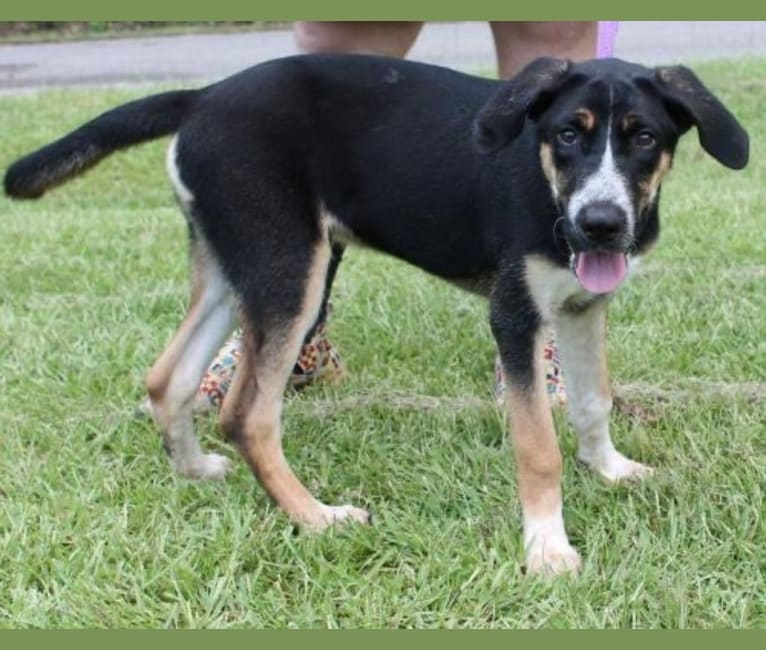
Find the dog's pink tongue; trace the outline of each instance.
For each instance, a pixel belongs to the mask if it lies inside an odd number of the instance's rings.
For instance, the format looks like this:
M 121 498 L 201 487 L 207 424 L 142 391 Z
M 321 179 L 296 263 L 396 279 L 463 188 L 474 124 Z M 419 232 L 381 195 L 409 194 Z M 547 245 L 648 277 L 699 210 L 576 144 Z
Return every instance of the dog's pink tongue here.
M 587 251 L 578 254 L 575 263 L 575 273 L 581 285 L 589 292 L 599 294 L 613 292 L 625 280 L 627 273 L 626 256 L 621 252 Z

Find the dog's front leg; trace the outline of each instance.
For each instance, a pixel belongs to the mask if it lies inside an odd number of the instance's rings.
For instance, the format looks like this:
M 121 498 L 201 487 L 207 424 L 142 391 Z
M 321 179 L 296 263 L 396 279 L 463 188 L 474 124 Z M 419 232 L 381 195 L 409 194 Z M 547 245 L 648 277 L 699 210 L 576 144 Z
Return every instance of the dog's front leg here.
M 556 325 L 556 336 L 564 368 L 569 418 L 578 435 L 578 458 L 610 481 L 641 478 L 651 473 L 653 469 L 629 459 L 615 449 L 609 433 L 609 424 L 612 402 L 607 371 L 606 350 L 606 300 L 601 300 L 582 312 L 575 313 L 564 310 L 558 314 Z
M 568 540 L 563 522 L 561 482 L 562 461 L 546 391 L 543 363 L 543 350 L 545 338 L 540 319 L 524 288 L 518 286 L 495 292 L 492 301 L 491 327 L 498 345 L 507 387 L 507 398 L 511 427 L 510 433 L 517 465 L 518 487 L 523 516 L 523 529 L 527 571 L 531 573 L 547 573 L 552 574 L 576 571 L 580 564 L 580 557 Z

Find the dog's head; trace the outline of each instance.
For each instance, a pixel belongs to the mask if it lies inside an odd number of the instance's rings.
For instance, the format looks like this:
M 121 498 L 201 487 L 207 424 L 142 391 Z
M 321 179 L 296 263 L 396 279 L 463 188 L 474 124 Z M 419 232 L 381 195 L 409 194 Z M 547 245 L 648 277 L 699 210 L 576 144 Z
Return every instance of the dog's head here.
M 733 116 L 687 68 L 679 66 L 652 69 L 614 59 L 598 60 L 575 64 L 557 59 L 537 59 L 499 89 L 478 114 L 475 126 L 476 142 L 483 151 L 493 152 L 506 146 L 519 135 L 528 119 L 536 126 L 540 163 L 564 222 L 564 236 L 571 252 L 570 263 L 582 286 L 593 293 L 608 293 L 620 285 L 626 274 L 627 258 L 650 215 L 655 214 L 661 179 L 669 169 L 678 138 L 692 126 L 697 126 L 701 147 L 722 164 L 733 169 L 744 168 L 748 159 L 748 135 Z

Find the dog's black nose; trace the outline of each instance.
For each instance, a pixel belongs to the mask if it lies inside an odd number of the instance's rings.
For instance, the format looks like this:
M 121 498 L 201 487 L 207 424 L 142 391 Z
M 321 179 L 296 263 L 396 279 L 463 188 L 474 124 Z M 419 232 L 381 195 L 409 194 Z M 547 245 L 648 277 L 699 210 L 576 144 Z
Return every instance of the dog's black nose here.
M 594 202 L 582 208 L 577 216 L 576 222 L 587 237 L 593 241 L 607 243 L 615 240 L 623 235 L 627 224 L 626 214 L 622 208 L 610 202 Z

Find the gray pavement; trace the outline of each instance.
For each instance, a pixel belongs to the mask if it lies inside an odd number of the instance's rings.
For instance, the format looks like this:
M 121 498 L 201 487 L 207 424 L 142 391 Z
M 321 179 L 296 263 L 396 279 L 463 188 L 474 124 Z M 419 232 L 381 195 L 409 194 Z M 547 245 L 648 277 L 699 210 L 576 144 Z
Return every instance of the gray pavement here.
M 290 31 L 205 34 L 38 44 L 0 45 L 0 93 L 15 93 L 57 86 L 94 86 L 136 84 L 176 81 L 194 83 L 216 80 L 261 61 L 295 53 L 296 48 Z M 732 22 L 665 22 L 622 22 L 616 44 L 616 56 L 648 64 L 683 62 L 687 63 L 714 58 L 726 58 L 750 55 L 766 55 L 766 21 Z M 494 69 L 494 52 L 488 24 L 481 22 L 427 23 L 408 58 L 466 70 Z

